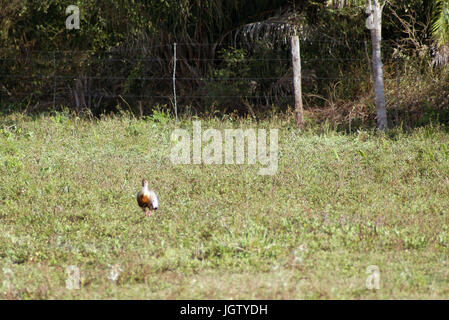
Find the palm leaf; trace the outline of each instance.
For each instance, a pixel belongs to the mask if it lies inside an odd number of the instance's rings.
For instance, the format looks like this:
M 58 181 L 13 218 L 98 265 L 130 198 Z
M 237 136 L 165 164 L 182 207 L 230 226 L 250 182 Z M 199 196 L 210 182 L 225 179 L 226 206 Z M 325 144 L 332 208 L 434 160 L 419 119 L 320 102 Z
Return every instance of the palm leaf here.
M 291 36 L 297 33 L 297 34 L 303 38 L 308 38 L 313 29 L 306 26 L 300 16 L 290 8 L 289 8 L 265 20 L 246 24 L 240 27 L 235 30 L 234 37 L 234 44 L 238 43 L 249 48 L 259 41 L 287 44 Z
M 449 1 L 445 0 L 435 0 L 434 15 L 434 19 L 431 30 L 433 39 L 436 43 L 438 49 L 434 59 L 434 63 L 438 65 L 445 65 L 449 63 Z

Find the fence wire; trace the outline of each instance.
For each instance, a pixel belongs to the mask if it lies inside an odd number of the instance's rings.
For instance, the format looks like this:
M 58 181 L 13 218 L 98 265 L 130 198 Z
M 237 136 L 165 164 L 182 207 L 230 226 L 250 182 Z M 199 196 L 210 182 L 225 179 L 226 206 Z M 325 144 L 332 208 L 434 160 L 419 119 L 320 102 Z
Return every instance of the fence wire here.
M 157 103 L 174 109 L 174 100 L 181 108 L 191 106 L 204 109 L 210 106 L 226 109 L 270 108 L 274 105 L 281 107 L 294 104 L 294 99 L 290 47 L 278 48 L 267 46 L 257 50 L 223 46 L 219 49 L 210 44 L 195 44 L 177 43 L 176 60 L 173 54 L 173 44 L 163 44 L 146 48 L 142 50 L 77 51 L 16 50 L 8 48 L 0 49 L 0 102 L 10 104 L 30 104 L 49 109 L 64 106 L 78 110 L 86 107 L 95 112 L 113 109 L 118 104 L 127 103 L 148 111 Z M 366 55 L 366 40 L 341 40 L 301 41 L 302 82 L 304 93 L 312 96 L 322 96 L 326 99 L 330 89 L 340 82 L 369 83 L 370 77 L 369 59 Z

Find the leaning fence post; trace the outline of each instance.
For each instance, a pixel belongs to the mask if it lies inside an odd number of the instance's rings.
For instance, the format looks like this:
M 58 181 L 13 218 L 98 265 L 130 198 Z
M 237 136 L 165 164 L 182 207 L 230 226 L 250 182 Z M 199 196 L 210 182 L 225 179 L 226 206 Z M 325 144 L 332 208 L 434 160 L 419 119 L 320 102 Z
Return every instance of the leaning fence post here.
M 177 44 L 175 42 L 174 45 L 174 49 L 173 72 L 173 90 L 174 104 L 175 116 L 176 122 L 178 119 L 177 109 L 176 84 L 176 48 Z
M 300 54 L 299 41 L 299 37 L 295 35 L 291 37 L 291 53 L 292 57 L 293 77 L 293 84 L 295 104 L 295 108 L 296 122 L 299 127 L 302 128 L 304 127 L 304 120 L 303 109 L 302 96 L 301 73 L 301 65 Z

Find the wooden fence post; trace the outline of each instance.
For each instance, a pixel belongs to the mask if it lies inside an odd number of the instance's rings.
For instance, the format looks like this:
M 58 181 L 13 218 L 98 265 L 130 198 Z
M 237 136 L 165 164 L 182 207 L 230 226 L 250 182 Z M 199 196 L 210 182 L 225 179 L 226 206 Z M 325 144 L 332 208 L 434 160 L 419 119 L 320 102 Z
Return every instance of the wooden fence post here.
M 302 96 L 301 73 L 301 65 L 300 54 L 299 41 L 299 37 L 295 35 L 291 37 L 291 53 L 292 57 L 293 77 L 293 84 L 295 104 L 295 112 L 296 122 L 299 127 L 302 128 L 304 127 L 304 120 L 303 109 Z
M 377 122 L 377 128 L 380 130 L 388 130 L 385 95 L 381 54 L 381 18 L 383 7 L 388 2 L 384 1 L 382 5 L 378 0 L 366 0 L 366 12 L 368 16 L 366 23 L 366 27 L 370 29 L 372 42 L 372 65 L 375 99 Z
M 178 120 L 177 103 L 176 84 L 176 61 L 177 57 L 176 48 L 177 46 L 176 41 L 173 46 L 173 51 L 174 49 L 173 55 L 174 59 L 173 60 L 173 79 L 172 77 L 173 85 L 173 92 L 174 104 L 175 118 L 177 122 Z
M 55 111 L 56 101 L 56 76 L 57 72 L 56 67 L 56 55 L 54 50 L 53 52 L 53 67 L 54 73 L 53 90 L 53 111 Z

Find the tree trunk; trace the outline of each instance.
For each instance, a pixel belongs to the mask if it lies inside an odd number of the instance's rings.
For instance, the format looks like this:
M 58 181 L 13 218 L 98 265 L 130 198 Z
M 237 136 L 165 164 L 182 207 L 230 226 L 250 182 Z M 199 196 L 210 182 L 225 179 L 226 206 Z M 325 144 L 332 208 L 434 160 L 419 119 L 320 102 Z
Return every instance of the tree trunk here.
M 367 27 L 370 29 L 372 42 L 372 65 L 374 84 L 375 102 L 377 117 L 377 128 L 380 130 L 385 130 L 388 128 L 387 121 L 386 106 L 384 88 L 383 73 L 381 57 L 381 18 L 383 6 L 379 5 L 379 0 L 374 0 L 371 4 L 371 0 L 367 0 L 367 13 L 371 11 L 367 21 Z

